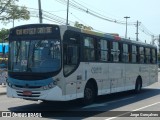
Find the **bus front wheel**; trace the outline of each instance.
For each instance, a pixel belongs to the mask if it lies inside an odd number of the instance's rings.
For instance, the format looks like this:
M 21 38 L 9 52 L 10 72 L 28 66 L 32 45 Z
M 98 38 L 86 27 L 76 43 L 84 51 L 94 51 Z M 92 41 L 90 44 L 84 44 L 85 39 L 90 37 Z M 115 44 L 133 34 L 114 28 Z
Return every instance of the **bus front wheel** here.
M 84 97 L 83 101 L 85 102 L 83 102 L 85 105 L 93 103 L 94 99 L 95 101 L 96 95 L 96 91 L 94 85 L 95 84 L 93 84 L 91 82 L 87 83 L 87 84 L 84 91 Z

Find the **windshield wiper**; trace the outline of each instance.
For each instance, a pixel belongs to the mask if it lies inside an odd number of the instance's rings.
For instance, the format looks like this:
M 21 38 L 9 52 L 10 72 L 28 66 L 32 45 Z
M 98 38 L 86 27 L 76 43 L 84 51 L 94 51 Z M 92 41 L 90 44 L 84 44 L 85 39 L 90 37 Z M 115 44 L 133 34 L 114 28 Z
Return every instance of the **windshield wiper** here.
M 16 59 L 16 64 L 17 64 L 20 51 L 19 53 L 20 50 L 21 42 L 20 42 L 18 46 L 18 42 L 16 42 L 17 53 L 15 54 L 17 54 Z
M 28 61 L 27 64 L 27 69 L 26 67 L 27 71 L 31 71 L 30 72 L 32 71 L 30 67 L 29 68 L 30 61 L 31 63 L 30 58 L 32 55 L 30 56 L 31 43 L 31 41 L 30 39 L 29 46 L 28 54 L 27 61 Z

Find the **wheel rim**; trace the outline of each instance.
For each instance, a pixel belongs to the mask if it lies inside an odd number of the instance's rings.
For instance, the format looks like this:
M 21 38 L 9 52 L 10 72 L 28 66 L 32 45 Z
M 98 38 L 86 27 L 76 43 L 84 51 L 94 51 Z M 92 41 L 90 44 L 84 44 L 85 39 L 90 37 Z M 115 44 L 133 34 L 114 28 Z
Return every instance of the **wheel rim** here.
M 85 98 L 88 99 L 88 100 L 92 98 L 93 94 L 92 90 L 90 88 L 86 88 L 85 93 Z
M 141 85 L 139 81 L 138 83 L 137 90 L 140 91 L 141 89 Z

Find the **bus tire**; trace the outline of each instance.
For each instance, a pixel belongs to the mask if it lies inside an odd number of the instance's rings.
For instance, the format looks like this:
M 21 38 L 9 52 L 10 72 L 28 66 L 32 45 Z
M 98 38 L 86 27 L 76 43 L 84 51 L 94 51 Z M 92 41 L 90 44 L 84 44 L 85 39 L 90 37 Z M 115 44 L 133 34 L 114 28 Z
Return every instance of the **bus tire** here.
M 95 101 L 96 95 L 96 89 L 94 85 L 94 84 L 91 83 L 93 82 L 89 82 L 89 84 L 88 82 L 84 90 L 84 94 L 83 103 L 86 105 L 93 103 L 94 99 Z
M 142 89 L 142 82 L 140 78 L 139 77 L 136 81 L 135 88 L 135 93 L 140 93 Z

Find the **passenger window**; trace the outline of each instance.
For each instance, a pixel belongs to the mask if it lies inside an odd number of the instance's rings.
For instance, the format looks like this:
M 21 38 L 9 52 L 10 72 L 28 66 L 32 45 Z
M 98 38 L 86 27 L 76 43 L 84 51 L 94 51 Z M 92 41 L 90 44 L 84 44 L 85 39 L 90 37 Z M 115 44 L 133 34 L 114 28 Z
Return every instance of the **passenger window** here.
M 128 44 L 123 44 L 123 52 L 122 61 L 125 62 L 129 62 L 129 53 Z
M 145 63 L 150 63 L 151 56 L 150 55 L 150 49 L 149 48 L 145 48 Z
M 151 49 L 152 58 L 151 59 L 151 63 L 154 63 L 152 64 L 156 63 L 156 50 L 155 49 Z
M 107 45 L 108 47 L 107 42 L 108 41 L 101 39 L 98 41 L 98 60 L 101 61 L 107 61 L 108 59 L 108 50 Z
M 119 62 L 119 54 L 120 56 L 119 43 L 117 42 L 113 42 L 112 45 L 111 53 L 111 57 L 113 62 Z
M 136 63 L 137 61 L 137 49 L 135 45 L 132 45 L 132 63 Z
M 68 45 L 63 48 L 65 49 L 67 54 L 66 55 L 65 57 L 64 55 L 64 60 L 65 64 L 70 65 L 76 65 L 78 62 L 78 55 L 77 57 L 78 51 L 78 47 L 76 46 Z
M 139 49 L 140 59 L 140 63 L 144 63 L 144 47 L 140 47 Z
M 87 61 L 95 61 L 95 42 L 94 44 L 95 40 L 93 38 L 89 37 L 85 37 L 83 38 L 84 42 L 84 60 Z

